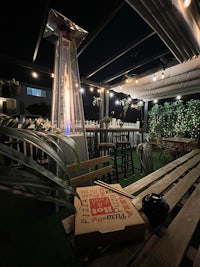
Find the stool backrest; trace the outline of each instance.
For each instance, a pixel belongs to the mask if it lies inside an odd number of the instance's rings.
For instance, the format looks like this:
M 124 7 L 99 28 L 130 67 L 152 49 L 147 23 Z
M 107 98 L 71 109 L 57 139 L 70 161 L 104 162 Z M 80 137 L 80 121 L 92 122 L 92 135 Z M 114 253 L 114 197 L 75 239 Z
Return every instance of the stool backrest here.
M 141 166 L 145 173 L 145 175 L 149 174 L 149 173 L 153 172 L 153 162 L 152 147 L 150 143 L 148 142 L 144 142 L 146 143 L 141 143 L 137 145 L 136 151 L 140 161 Z

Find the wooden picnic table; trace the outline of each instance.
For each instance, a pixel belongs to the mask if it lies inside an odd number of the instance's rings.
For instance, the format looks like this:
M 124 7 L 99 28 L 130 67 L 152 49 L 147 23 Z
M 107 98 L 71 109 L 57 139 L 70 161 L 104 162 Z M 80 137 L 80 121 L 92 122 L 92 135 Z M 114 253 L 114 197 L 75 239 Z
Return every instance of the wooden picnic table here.
M 184 262 L 188 261 L 192 265 L 186 265 L 195 267 L 200 266 L 200 230 L 199 226 L 200 212 L 200 149 L 194 149 L 183 156 L 169 163 L 163 167 L 146 176 L 124 188 L 124 191 L 135 196 L 132 202 L 147 223 L 147 227 L 145 239 L 141 241 L 134 241 L 130 244 L 124 244 L 115 246 L 111 245 L 107 250 L 104 247 L 104 252 L 96 257 L 88 266 L 93 267 L 109 266 L 122 267 L 176 267 L 186 266 Z M 164 199 L 169 205 L 169 210 L 167 218 L 163 223 L 153 228 L 148 222 L 148 219 L 144 213 L 142 203 L 142 198 L 146 195 L 151 193 L 161 194 Z
M 176 147 L 178 149 L 186 150 L 187 148 L 191 143 L 196 141 L 196 139 L 194 138 L 189 138 L 174 136 L 176 137 L 172 137 L 162 138 L 162 142 L 166 145 L 167 144 L 169 145 L 170 144 L 174 147 Z

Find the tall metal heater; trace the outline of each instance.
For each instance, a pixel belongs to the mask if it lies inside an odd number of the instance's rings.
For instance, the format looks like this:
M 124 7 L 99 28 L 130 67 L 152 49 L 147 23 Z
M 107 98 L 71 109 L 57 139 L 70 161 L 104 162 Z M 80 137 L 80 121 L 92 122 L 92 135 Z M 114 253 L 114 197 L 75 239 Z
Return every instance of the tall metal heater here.
M 66 135 L 74 138 L 76 142 L 82 145 L 81 151 L 83 152 L 83 145 L 85 145 L 84 151 L 87 150 L 84 123 L 84 115 L 82 99 L 80 88 L 80 78 L 77 57 L 76 49 L 84 39 L 88 33 L 70 20 L 52 8 L 49 13 L 47 22 L 43 37 L 44 38 L 55 44 L 54 74 L 53 92 L 52 95 L 51 123 L 53 128 L 57 127 L 63 130 Z M 83 154 L 81 159 L 86 157 Z

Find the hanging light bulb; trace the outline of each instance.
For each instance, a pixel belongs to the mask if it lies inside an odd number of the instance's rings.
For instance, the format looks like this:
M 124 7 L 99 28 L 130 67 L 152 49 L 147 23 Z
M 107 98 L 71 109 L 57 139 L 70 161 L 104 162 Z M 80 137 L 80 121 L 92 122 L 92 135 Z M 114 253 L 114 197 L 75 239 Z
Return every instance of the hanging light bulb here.
M 81 95 L 82 94 L 85 92 L 84 88 L 80 88 Z
M 154 73 L 153 80 L 154 81 L 158 80 L 157 79 L 155 74 Z
M 164 79 L 165 75 L 164 77 L 164 72 L 162 72 L 161 79 Z
M 184 0 L 184 4 L 183 2 L 184 8 L 188 8 L 190 6 L 191 2 L 191 0 Z
M 94 87 L 90 86 L 90 92 L 93 92 L 94 91 Z
M 109 92 L 111 93 L 109 94 L 111 98 L 115 95 L 114 94 L 113 92 Z
M 38 73 L 34 71 L 32 73 L 32 77 L 37 78 L 38 78 Z

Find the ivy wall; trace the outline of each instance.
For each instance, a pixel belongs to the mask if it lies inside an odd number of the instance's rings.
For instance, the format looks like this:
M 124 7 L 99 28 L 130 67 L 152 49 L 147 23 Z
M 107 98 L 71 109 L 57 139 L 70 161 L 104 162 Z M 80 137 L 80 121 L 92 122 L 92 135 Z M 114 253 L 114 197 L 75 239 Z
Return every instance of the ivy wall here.
M 155 104 L 148 113 L 148 130 L 150 137 L 161 136 L 165 137 L 178 136 L 182 136 L 186 137 L 197 138 L 200 127 L 200 100 L 193 100 L 193 99 L 184 104 L 182 100 L 177 101 L 172 103 L 166 101 L 163 105 Z

